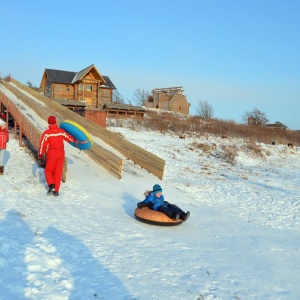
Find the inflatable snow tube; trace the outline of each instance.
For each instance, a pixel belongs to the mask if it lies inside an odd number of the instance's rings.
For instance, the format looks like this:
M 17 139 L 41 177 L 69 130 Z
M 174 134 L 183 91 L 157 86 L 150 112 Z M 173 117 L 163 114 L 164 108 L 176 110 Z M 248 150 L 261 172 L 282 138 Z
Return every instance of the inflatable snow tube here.
M 169 226 L 178 225 L 182 223 L 183 221 L 179 219 L 180 220 L 175 221 L 168 217 L 168 216 L 161 212 L 152 210 L 147 207 L 140 208 L 142 209 L 137 208 L 135 211 L 135 217 L 140 221 L 151 224 L 158 225 Z
M 75 122 L 68 120 L 64 120 L 66 121 L 61 122 L 59 126 L 61 128 L 74 137 L 78 142 L 76 144 L 72 142 L 68 143 L 75 147 L 80 149 L 81 150 L 87 150 L 91 148 L 92 144 L 92 139 L 89 133 L 81 126 Z

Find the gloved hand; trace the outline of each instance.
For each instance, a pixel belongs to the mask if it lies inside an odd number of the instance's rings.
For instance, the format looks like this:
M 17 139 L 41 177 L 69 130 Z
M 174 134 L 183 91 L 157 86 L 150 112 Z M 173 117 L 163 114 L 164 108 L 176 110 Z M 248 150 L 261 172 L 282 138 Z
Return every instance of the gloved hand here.
M 139 202 L 137 205 L 138 208 L 140 209 L 146 206 L 148 206 L 143 202 Z
M 148 203 L 147 205 L 149 209 L 153 210 L 153 203 Z
M 40 166 L 44 164 L 45 164 L 45 156 L 42 156 L 38 155 L 38 165 Z

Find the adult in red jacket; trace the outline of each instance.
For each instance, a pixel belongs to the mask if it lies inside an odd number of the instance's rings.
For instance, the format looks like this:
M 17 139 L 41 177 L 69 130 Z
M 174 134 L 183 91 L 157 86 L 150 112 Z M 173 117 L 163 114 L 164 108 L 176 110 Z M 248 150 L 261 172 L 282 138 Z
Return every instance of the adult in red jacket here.
M 7 129 L 7 125 L 6 122 L 0 119 L 0 175 L 3 175 L 4 171 L 4 159 L 5 151 L 7 144 L 7 143 L 9 140 L 9 133 Z
M 38 158 L 41 159 L 46 155 L 46 164 L 44 172 L 49 189 L 48 194 L 51 195 L 57 196 L 60 194 L 58 192 L 60 187 L 64 162 L 65 153 L 64 148 L 64 141 L 71 142 L 76 142 L 75 138 L 69 134 L 64 130 L 58 127 L 56 123 L 56 119 L 54 116 L 50 116 L 48 119 L 49 128 L 43 132 L 40 142 L 38 154 Z

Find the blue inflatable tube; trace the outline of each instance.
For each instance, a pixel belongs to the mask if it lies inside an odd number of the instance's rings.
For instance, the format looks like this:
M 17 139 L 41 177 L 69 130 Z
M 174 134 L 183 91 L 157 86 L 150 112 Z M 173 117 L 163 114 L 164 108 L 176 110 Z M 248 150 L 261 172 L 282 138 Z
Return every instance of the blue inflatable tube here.
M 61 122 L 59 126 L 61 128 L 74 137 L 78 142 L 79 143 L 75 143 L 71 142 L 68 144 L 70 144 L 74 147 L 78 148 L 81 150 L 87 150 L 91 148 L 92 146 L 92 139 L 89 133 L 81 126 L 75 122 L 68 120 L 64 120 L 66 121 Z

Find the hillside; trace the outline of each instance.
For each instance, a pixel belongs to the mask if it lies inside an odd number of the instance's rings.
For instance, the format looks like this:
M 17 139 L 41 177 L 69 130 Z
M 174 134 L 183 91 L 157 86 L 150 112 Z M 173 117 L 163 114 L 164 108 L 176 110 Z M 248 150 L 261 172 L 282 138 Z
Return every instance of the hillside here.
M 264 156 L 258 156 L 243 148 L 243 140 L 193 136 L 182 139 L 177 136 L 138 127 L 133 130 L 124 126 L 108 128 L 166 159 L 166 170 L 162 181 L 128 160 L 124 161 L 124 177 L 117 181 L 82 152 L 66 144 L 69 166 L 67 183 L 63 184 L 58 198 L 48 196 L 42 169 L 38 168 L 34 159 L 24 148 L 19 148 L 17 141 L 12 136 L 7 151 L 4 175 L 0 177 L 1 187 L 0 219 L 1 224 L 0 255 L 0 299 L 82 299 L 185 299 L 189 300 L 266 299 L 297 300 L 299 295 L 298 272 L 300 267 L 299 240 L 300 207 L 299 172 L 299 148 L 289 149 L 284 145 L 273 145 L 257 144 Z M 162 184 L 165 199 L 192 213 L 187 222 L 175 227 L 159 227 L 138 222 L 133 216 L 137 202 L 143 199 L 144 192 L 156 183 Z M 227 162 L 222 150 L 224 146 L 238 147 L 235 163 Z M 201 145 L 216 145 L 210 148 Z M 42 121 L 40 127 L 46 126 Z

